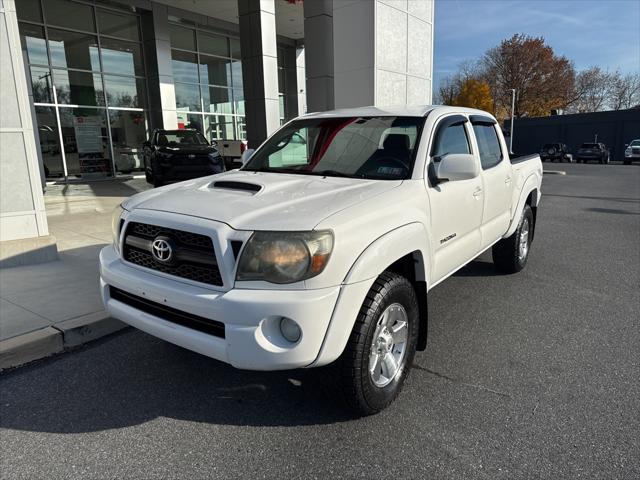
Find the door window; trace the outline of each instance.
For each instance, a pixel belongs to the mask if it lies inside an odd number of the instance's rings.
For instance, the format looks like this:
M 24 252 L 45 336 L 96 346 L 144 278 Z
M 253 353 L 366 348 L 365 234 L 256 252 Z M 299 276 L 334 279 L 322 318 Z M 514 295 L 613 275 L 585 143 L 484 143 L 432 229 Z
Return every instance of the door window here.
M 485 170 L 499 164 L 503 157 L 495 128 L 493 125 L 481 124 L 474 124 L 473 129 L 477 140 L 482 169 L 486 169 Z
M 456 124 L 440 127 L 436 134 L 436 138 L 432 152 L 432 156 L 434 157 L 434 161 L 439 161 L 442 156 L 449 154 L 470 154 L 470 148 L 465 128 L 463 123 L 456 123 Z

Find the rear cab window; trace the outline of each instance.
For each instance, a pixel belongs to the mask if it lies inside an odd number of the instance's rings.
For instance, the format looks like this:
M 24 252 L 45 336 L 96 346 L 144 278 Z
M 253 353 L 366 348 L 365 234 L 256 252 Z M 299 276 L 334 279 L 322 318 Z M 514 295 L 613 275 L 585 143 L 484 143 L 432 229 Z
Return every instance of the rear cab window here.
M 478 151 L 483 171 L 497 165 L 502 161 L 504 157 L 498 136 L 493 121 L 472 121 L 473 130 L 475 135 L 478 146 Z

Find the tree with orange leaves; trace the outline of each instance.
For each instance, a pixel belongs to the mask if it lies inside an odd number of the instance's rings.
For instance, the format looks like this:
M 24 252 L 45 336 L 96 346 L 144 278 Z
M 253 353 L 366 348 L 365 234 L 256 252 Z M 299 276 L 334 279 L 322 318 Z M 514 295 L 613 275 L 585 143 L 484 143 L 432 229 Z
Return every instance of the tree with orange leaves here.
M 463 82 L 459 92 L 453 100 L 453 105 L 478 109 L 486 111 L 493 112 L 494 106 L 489 84 L 486 81 L 470 78 Z

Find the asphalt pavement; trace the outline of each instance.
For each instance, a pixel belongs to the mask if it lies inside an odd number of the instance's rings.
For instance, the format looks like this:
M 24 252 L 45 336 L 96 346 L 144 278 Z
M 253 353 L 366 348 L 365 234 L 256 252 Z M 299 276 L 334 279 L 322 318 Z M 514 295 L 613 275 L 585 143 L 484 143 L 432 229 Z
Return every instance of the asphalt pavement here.
M 526 270 L 513 276 L 496 275 L 486 254 L 429 293 L 430 327 L 427 352 L 419 353 L 400 399 L 380 415 L 354 420 L 345 413 L 330 379 L 315 371 L 265 373 L 240 371 L 129 328 L 76 350 L 0 375 L 0 478 L 337 478 L 566 479 L 584 478 L 639 479 L 640 470 L 640 166 L 545 164 L 545 168 L 566 170 L 566 175 L 545 175 L 535 241 Z

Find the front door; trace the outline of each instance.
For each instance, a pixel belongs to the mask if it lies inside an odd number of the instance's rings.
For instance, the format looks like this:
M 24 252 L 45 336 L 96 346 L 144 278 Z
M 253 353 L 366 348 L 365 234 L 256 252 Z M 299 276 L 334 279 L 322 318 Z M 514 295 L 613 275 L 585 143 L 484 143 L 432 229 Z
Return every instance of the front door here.
M 469 180 L 447 181 L 435 184 L 431 175 L 429 190 L 431 229 L 434 254 L 431 283 L 435 284 L 476 256 L 480 250 L 481 240 L 480 228 L 483 210 L 483 195 L 482 180 L 480 176 Z M 443 118 L 437 126 L 432 147 L 430 162 L 435 165 L 443 155 L 451 153 L 472 153 L 467 129 L 468 119 L 458 114 Z

